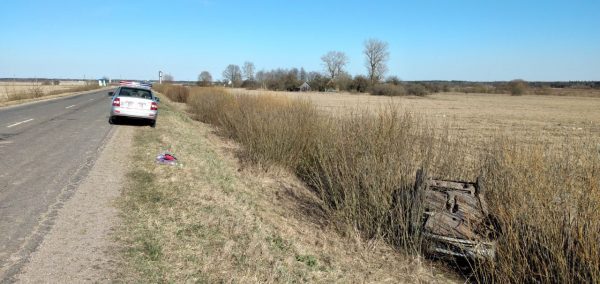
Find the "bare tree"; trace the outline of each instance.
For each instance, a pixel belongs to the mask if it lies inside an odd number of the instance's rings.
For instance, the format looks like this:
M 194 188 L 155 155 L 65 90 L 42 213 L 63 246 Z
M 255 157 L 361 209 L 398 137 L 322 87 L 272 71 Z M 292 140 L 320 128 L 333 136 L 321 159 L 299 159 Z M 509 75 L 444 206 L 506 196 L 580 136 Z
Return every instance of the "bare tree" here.
M 389 76 L 386 80 L 385 79 L 386 83 L 394 85 L 400 85 L 401 83 L 401 79 L 398 77 L 394 75 L 391 75 L 393 76 Z
M 227 68 L 223 71 L 223 75 L 222 73 L 224 79 L 229 81 L 229 83 L 236 87 L 241 85 L 242 77 L 241 68 L 237 65 L 231 64 L 226 67 Z
M 303 67 L 301 67 L 300 71 L 299 78 L 301 82 L 306 82 L 307 80 L 307 73 Z
M 172 83 L 174 81 L 174 77 L 170 74 L 169 75 L 168 73 L 163 75 L 163 81 L 166 83 Z
M 266 88 L 265 82 L 266 82 L 267 75 L 265 71 L 263 70 L 256 72 L 256 80 L 260 83 L 261 87 L 262 88 Z
M 212 84 L 212 78 L 211 74 L 207 71 L 203 71 L 199 74 L 198 79 L 198 85 L 203 86 L 208 86 Z
M 331 51 L 321 57 L 325 70 L 331 79 L 335 79 L 343 70 L 344 66 L 348 63 L 349 59 L 343 52 L 335 51 Z
M 372 84 L 377 82 L 382 79 L 384 75 L 388 71 L 387 64 L 388 59 L 389 61 L 388 43 L 380 40 L 374 39 L 370 39 L 364 42 L 364 47 L 365 61 L 365 65 L 367 69 L 369 78 Z
M 299 71 L 297 68 L 294 67 L 290 69 L 288 73 L 292 78 L 297 81 L 300 78 Z
M 243 67 L 242 66 L 243 74 L 243 75 L 246 80 L 254 80 L 254 76 L 255 68 L 254 64 L 251 62 L 245 61 Z

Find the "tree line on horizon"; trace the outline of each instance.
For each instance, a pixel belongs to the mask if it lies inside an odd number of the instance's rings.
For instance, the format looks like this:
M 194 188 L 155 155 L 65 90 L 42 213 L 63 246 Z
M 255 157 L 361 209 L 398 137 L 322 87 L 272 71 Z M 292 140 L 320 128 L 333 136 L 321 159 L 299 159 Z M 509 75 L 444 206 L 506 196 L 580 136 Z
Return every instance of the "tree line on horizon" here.
M 297 68 L 280 68 L 255 72 L 254 63 L 246 61 L 241 67 L 235 64 L 228 65 L 222 73 L 223 81 L 218 83 L 233 87 L 241 87 L 251 89 L 261 88 L 279 91 L 297 91 L 303 83 L 307 83 L 311 89 L 317 91 L 340 90 L 359 92 L 365 92 L 370 87 L 383 81 L 384 77 L 388 70 L 388 62 L 389 58 L 388 43 L 377 39 L 369 39 L 364 42 L 363 54 L 365 58 L 365 66 L 367 70 L 367 75 L 357 75 L 353 77 L 345 69 L 350 59 L 344 52 L 332 50 L 320 57 L 323 67 L 323 71 L 306 71 L 303 67 Z M 212 77 L 208 71 L 203 71 L 198 77 L 198 85 L 205 86 L 213 84 Z
M 321 56 L 323 71 L 306 71 L 303 67 L 297 68 L 278 68 L 270 70 L 261 70 L 257 72 L 253 62 L 247 61 L 241 66 L 234 64 L 229 64 L 222 73 L 223 81 L 215 81 L 209 71 L 202 71 L 198 76 L 196 84 L 200 86 L 208 86 L 219 85 L 239 88 L 254 89 L 265 89 L 277 91 L 300 91 L 303 84 L 307 83 L 312 91 L 343 91 L 363 93 L 368 92 L 374 95 L 394 96 L 409 95 L 423 96 L 431 93 L 442 92 L 487 93 L 509 93 L 513 95 L 522 95 L 528 92 L 529 87 L 535 88 L 537 91 L 549 88 L 581 88 L 600 89 L 600 82 L 589 81 L 565 82 L 528 82 L 518 79 L 507 82 L 503 81 L 493 82 L 441 81 L 402 81 L 398 76 L 392 75 L 386 77 L 390 55 L 387 42 L 376 39 L 369 39 L 363 42 L 363 52 L 366 75 L 360 74 L 352 76 L 345 69 L 350 60 L 344 52 L 333 50 L 328 52 Z M 165 81 L 173 81 L 173 77 L 169 74 L 165 74 Z

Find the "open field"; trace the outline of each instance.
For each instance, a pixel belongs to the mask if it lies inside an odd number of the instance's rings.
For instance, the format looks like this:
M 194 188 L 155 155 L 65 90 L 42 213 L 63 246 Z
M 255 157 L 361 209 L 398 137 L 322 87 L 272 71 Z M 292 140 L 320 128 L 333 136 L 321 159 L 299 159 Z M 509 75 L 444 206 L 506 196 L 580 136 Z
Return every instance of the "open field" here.
M 600 98 L 600 90 L 596 89 L 578 88 L 541 88 L 534 90 L 534 94 L 542 95 L 563 96 L 572 96 L 589 97 L 593 97 Z
M 423 97 L 389 97 L 371 96 L 367 94 L 300 92 L 251 91 L 239 89 L 227 90 L 235 94 L 271 95 L 310 100 L 318 109 L 329 114 L 346 114 L 359 112 L 366 109 L 372 112 L 377 112 L 391 105 L 420 116 L 435 123 L 436 127 L 441 128 L 447 127 L 457 135 L 471 137 L 478 139 L 500 134 L 512 137 L 526 139 L 534 135 L 538 138 L 548 139 L 589 136 L 600 137 L 600 98 L 588 96 L 543 96 L 537 95 L 515 96 L 496 94 L 441 93 Z M 592 94 L 595 90 L 589 90 Z
M 84 81 L 60 81 L 60 85 L 43 85 L 42 82 L 35 82 L 0 82 L 0 102 L 34 98 L 67 92 L 89 90 L 91 86 L 86 86 Z

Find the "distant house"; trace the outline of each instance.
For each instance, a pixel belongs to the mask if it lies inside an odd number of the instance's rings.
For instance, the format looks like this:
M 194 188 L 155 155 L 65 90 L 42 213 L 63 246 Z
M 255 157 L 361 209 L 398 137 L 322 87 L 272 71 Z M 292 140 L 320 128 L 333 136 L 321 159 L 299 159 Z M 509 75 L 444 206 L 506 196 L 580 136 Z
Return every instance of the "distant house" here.
M 300 91 L 302 92 L 306 92 L 311 90 L 311 89 L 310 85 L 306 82 L 304 82 L 299 88 Z

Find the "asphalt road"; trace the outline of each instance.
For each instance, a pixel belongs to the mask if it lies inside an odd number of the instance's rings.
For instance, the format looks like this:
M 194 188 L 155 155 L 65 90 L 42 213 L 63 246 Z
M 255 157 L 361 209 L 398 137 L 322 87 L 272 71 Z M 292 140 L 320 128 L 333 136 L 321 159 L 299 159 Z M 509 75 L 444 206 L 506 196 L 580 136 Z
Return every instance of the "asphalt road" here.
M 108 124 L 108 114 L 110 106 L 110 98 L 107 94 L 108 90 L 101 91 L 0 109 L 0 283 L 9 282 L 40 243 L 53 224 L 53 219 L 62 205 L 74 192 L 93 164 L 105 141 L 112 133 L 112 126 Z

